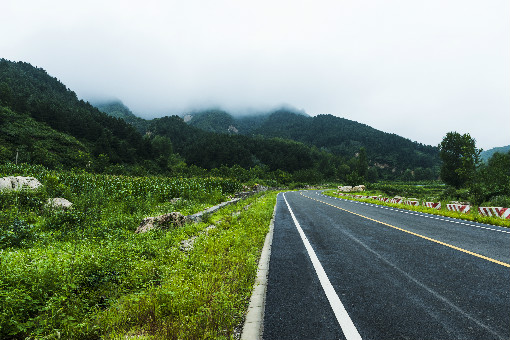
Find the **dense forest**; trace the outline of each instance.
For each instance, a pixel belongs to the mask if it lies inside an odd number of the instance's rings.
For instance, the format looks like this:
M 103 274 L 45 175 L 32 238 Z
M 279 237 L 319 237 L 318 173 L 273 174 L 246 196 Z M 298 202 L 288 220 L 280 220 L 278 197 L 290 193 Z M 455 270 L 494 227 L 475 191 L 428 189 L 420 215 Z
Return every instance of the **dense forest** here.
M 312 117 L 287 109 L 280 109 L 275 111 L 255 116 L 240 116 L 236 118 L 225 111 L 217 110 L 210 110 L 194 113 L 189 124 L 207 131 L 229 133 L 233 130 L 228 127 L 234 127 L 240 134 L 282 138 L 296 141 L 328 151 L 336 155 L 349 158 L 358 153 L 360 148 L 364 147 L 372 164 L 376 164 L 401 170 L 419 168 L 431 168 L 439 164 L 438 148 L 414 142 L 394 134 L 385 133 L 363 124 L 330 115 L 320 115 Z
M 1 58 L 0 66 L 0 162 L 25 162 L 44 165 L 53 168 L 83 168 L 91 171 L 124 174 L 198 175 L 214 169 L 224 169 L 224 173 L 236 174 L 225 169 L 256 169 L 259 178 L 279 179 L 283 182 L 295 181 L 300 182 L 340 181 L 356 183 L 386 179 L 424 180 L 438 178 L 439 160 L 437 148 L 416 143 L 395 135 L 387 134 L 358 123 L 327 115 L 313 117 L 286 109 L 249 116 L 235 117 L 221 110 L 209 110 L 193 113 L 188 124 L 179 116 L 169 116 L 147 120 L 138 117 L 120 102 L 115 102 L 93 105 L 77 98 L 75 93 L 42 69 L 23 62 L 12 62 Z
M 301 153 L 305 150 L 311 150 L 313 155 L 306 156 L 305 159 L 322 159 L 322 169 L 342 181 L 357 166 L 360 149 L 366 150 L 370 179 L 414 179 L 421 180 L 437 178 L 439 163 L 438 148 L 417 143 L 396 135 L 382 132 L 362 124 L 329 115 L 321 115 L 313 117 L 287 109 L 253 115 L 235 116 L 218 109 L 195 112 L 185 115 L 187 124 L 179 116 L 167 117 L 145 121 L 133 115 L 129 109 L 118 102 L 96 105 L 104 112 L 123 119 L 138 128 L 140 132 L 166 136 L 170 138 L 176 152 L 183 156 L 188 163 L 207 168 L 214 168 L 218 164 L 266 165 L 273 169 L 278 168 L 287 171 L 310 169 L 307 165 L 296 166 L 295 157 L 280 153 L 278 162 L 268 155 L 268 147 L 279 150 L 278 144 L 287 149 L 289 144 L 296 146 L 293 150 Z M 231 152 L 229 156 L 220 150 L 248 150 L 252 156 L 242 159 Z M 216 154 L 221 161 L 209 160 L 211 154 Z M 298 146 L 305 149 L 297 151 Z

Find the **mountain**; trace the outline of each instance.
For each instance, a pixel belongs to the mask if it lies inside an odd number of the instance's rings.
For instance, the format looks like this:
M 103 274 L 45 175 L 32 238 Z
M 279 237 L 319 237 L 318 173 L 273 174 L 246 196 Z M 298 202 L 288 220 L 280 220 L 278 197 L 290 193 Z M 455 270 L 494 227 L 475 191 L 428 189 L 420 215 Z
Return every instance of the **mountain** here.
M 308 145 L 313 145 L 317 147 L 345 157 L 353 157 L 362 146 L 366 149 L 368 158 L 372 164 L 379 164 L 403 170 L 412 169 L 419 167 L 428 168 L 439 165 L 438 148 L 411 141 L 398 135 L 382 132 L 364 124 L 330 115 L 319 115 L 315 117 L 303 117 L 284 111 L 275 112 L 259 127 L 252 133 L 270 137 L 282 137 L 302 142 Z
M 122 119 L 112 117 L 100 111 L 87 102 L 78 99 L 75 93 L 69 89 L 57 79 L 47 74 L 45 70 L 33 66 L 24 62 L 12 62 L 5 59 L 0 59 L 0 105 L 4 119 L 3 128 L 10 130 L 11 136 L 26 136 L 28 131 L 34 132 L 28 139 L 20 139 L 15 143 L 13 138 L 4 136 L 3 152 L 11 154 L 15 152 L 13 148 L 23 147 L 34 155 L 40 152 L 39 144 L 44 143 L 49 146 L 52 139 L 60 141 L 57 145 L 67 140 L 74 149 L 81 150 L 93 163 L 100 158 L 102 163 L 136 165 L 152 159 L 154 155 L 154 151 L 150 142 L 143 139 L 141 134 Z M 59 163 L 71 163 L 77 160 L 62 150 L 59 155 L 67 160 L 41 162 L 50 166 Z M 35 141 L 37 134 L 42 134 L 39 139 Z M 5 123 L 5 119 L 9 119 L 9 124 Z
M 246 168 L 265 165 L 270 171 L 282 170 L 290 173 L 318 168 L 318 164 L 322 164 L 321 173 L 335 176 L 336 170 L 343 161 L 331 154 L 303 144 L 298 142 L 276 138 L 255 137 L 240 135 L 209 132 L 187 124 L 182 118 L 175 116 L 154 119 L 149 122 L 147 134 L 166 137 L 171 140 L 174 150 L 185 159 L 187 163 L 208 169 L 218 168 L 222 166 L 232 167 L 236 165 Z
M 114 100 L 116 101 L 111 101 L 94 103 L 92 104 L 102 112 L 112 117 L 119 118 L 123 120 L 129 124 L 135 127 L 138 132 L 144 135 L 147 129 L 148 121 L 139 117 L 132 113 L 130 109 L 126 106 L 119 100 Z
M 366 150 L 370 167 L 377 168 L 379 178 L 396 179 L 408 169 L 417 173 L 416 179 L 435 179 L 439 166 L 438 148 L 417 143 L 396 135 L 382 132 L 360 123 L 329 115 L 321 115 L 314 117 L 285 109 L 254 115 L 245 115 L 235 116 L 223 110 L 211 109 L 187 114 L 181 118 L 176 116 L 159 118 L 147 122 L 145 130 L 139 132 L 144 134 L 164 136 L 171 140 L 175 152 L 181 155 L 187 163 L 210 169 L 223 165 L 231 166 L 237 164 L 247 168 L 256 165 L 267 165 L 271 170 L 280 169 L 291 172 L 312 168 L 318 162 L 325 164 L 334 164 L 334 170 L 326 172 L 338 173 L 352 171 L 362 148 Z M 300 164 L 301 158 L 295 157 L 294 149 L 300 149 L 307 162 L 315 162 L 309 165 Z M 341 164 L 348 165 L 349 170 L 340 170 Z M 133 120 L 129 114 L 126 119 Z M 294 155 L 287 157 L 286 153 Z M 322 157 L 327 155 L 328 160 Z
M 53 168 L 66 167 L 89 168 L 94 171 L 120 173 L 183 175 L 196 171 L 197 167 L 204 169 L 251 168 L 261 178 L 285 178 L 300 182 L 318 182 L 322 180 L 340 180 L 357 184 L 364 180 L 397 179 L 405 173 L 416 173 L 415 179 L 432 179 L 437 177 L 437 150 L 394 135 L 384 133 L 362 124 L 329 115 L 311 117 L 301 112 L 286 108 L 257 115 L 234 116 L 225 111 L 214 109 L 191 113 L 185 119 L 175 116 L 147 120 L 137 117 L 120 101 L 96 104 L 99 108 L 78 99 L 75 93 L 42 69 L 23 62 L 15 62 L 0 58 L 0 161 L 17 160 L 46 165 Z
M 188 115 L 189 119 L 188 123 L 192 126 L 196 127 L 205 131 L 220 133 L 236 133 L 237 129 L 233 127 L 235 123 L 235 119 L 228 113 L 222 110 L 216 109 L 209 110 L 203 111 Z
M 489 150 L 483 151 L 480 155 L 481 158 L 483 162 L 487 163 L 490 158 L 496 153 L 506 154 L 507 153 L 510 151 L 510 145 L 506 146 L 493 148 Z
M 382 168 L 402 170 L 420 168 L 429 168 L 438 167 L 440 163 L 437 147 L 427 146 L 396 135 L 383 132 L 364 124 L 330 115 L 320 115 L 313 117 L 285 109 L 282 109 L 260 115 L 242 116 L 234 116 L 224 111 L 214 110 L 208 110 L 196 113 L 187 118 L 187 123 L 206 131 L 212 131 L 222 133 L 237 133 L 250 136 L 262 136 L 270 138 L 282 138 L 296 141 L 328 151 L 336 155 L 346 158 L 353 158 L 358 153 L 361 147 L 365 148 L 371 164 Z

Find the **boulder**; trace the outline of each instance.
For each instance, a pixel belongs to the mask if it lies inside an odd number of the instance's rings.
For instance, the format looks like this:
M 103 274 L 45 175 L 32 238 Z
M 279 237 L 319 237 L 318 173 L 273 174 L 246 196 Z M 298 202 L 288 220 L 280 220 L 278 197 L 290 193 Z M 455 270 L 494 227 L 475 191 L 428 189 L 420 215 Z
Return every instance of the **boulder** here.
M 0 178 L 0 191 L 14 191 L 24 189 L 34 190 L 38 189 L 42 185 L 37 179 L 33 177 L 13 176 L 6 177 Z
M 255 186 L 254 184 L 253 190 L 257 192 L 266 191 L 268 190 L 268 188 L 262 185 L 258 184 L 256 184 Z
M 352 186 L 339 186 L 338 189 L 340 192 L 352 192 L 352 188 L 353 190 Z
M 153 229 L 165 229 L 182 227 L 186 221 L 185 216 L 178 212 L 173 212 L 155 217 L 148 217 L 144 219 L 138 227 L 135 233 L 143 233 L 149 231 Z
M 366 187 L 363 185 L 359 185 L 352 188 L 353 193 L 354 192 L 361 192 L 365 191 Z
M 45 206 L 48 208 L 55 208 L 68 209 L 72 207 L 73 203 L 72 203 L 66 199 L 62 198 L 49 198 Z

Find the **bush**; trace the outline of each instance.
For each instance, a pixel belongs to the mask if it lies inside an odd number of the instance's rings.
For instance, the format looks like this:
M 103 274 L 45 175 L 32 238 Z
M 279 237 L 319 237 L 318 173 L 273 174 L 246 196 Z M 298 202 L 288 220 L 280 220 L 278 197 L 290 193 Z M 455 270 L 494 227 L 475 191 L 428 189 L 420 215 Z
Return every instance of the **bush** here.
M 34 233 L 32 232 L 33 226 L 23 220 L 17 218 L 13 218 L 10 222 L 5 222 L 1 223 L 0 228 L 0 249 L 11 247 L 18 247 L 23 245 L 27 245 L 29 241 L 33 240 L 35 237 Z

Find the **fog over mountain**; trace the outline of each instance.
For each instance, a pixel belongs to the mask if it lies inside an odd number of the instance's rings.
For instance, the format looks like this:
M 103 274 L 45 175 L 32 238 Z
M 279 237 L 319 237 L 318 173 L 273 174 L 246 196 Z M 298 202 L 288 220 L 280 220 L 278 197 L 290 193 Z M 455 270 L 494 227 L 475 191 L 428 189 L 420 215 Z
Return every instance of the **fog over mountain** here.
M 492 0 L 488 3 L 480 0 L 380 1 L 273 1 L 265 0 L 249 3 L 227 0 L 208 2 L 197 0 L 183 1 L 101 1 L 73 2 L 60 0 L 40 1 L 4 0 L 2 4 L 1 31 L 10 33 L 0 35 L 0 57 L 15 61 L 24 61 L 43 68 L 74 90 L 81 99 L 94 101 L 119 98 L 138 115 L 147 118 L 217 107 L 232 113 L 266 111 L 286 104 L 312 115 L 329 114 L 353 120 L 427 144 L 437 145 L 448 131 L 470 133 L 484 149 L 510 144 L 510 63 L 510 1 Z

